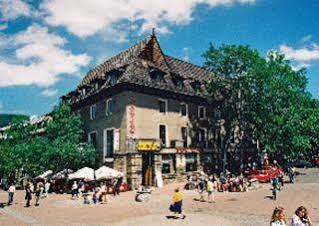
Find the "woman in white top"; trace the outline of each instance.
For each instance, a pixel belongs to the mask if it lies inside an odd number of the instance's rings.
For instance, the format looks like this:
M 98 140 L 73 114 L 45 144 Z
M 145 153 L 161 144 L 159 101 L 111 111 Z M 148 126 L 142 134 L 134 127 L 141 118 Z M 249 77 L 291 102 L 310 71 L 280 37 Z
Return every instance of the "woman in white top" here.
M 292 218 L 291 225 L 292 226 L 312 226 L 312 223 L 308 215 L 308 211 L 307 210 L 304 206 L 299 206 L 301 207 L 298 207 L 294 214 Z
M 284 208 L 280 207 L 276 207 L 273 212 L 270 224 L 272 226 L 286 226 L 286 221 L 284 212 Z

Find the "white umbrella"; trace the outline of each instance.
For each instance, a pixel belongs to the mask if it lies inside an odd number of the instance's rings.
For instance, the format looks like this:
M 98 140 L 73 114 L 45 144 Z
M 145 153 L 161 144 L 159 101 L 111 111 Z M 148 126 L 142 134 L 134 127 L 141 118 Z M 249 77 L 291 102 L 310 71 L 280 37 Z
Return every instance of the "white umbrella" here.
M 94 169 L 87 167 L 85 167 L 81 169 L 75 172 L 76 173 L 69 174 L 69 179 L 79 179 L 90 180 L 94 180 Z
M 57 173 L 52 176 L 52 179 L 62 179 L 66 177 L 68 176 L 66 175 L 73 173 L 73 170 L 69 169 L 65 169 Z
M 42 174 L 36 177 L 37 178 L 41 178 L 42 179 L 46 178 L 52 174 L 53 174 L 53 171 L 51 170 L 47 170 L 49 171 L 46 171 Z
M 107 179 L 119 178 L 123 177 L 123 173 L 108 167 L 104 166 L 101 167 L 97 170 L 95 172 L 96 180 Z

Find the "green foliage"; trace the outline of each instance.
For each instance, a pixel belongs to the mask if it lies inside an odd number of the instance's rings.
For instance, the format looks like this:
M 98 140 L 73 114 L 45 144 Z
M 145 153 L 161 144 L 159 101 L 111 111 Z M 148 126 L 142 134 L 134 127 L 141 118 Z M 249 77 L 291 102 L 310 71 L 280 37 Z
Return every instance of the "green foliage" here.
M 270 52 L 267 57 L 262 57 L 256 50 L 252 50 L 247 46 L 223 45 L 217 49 L 212 44 L 207 52 L 203 55 L 206 60 L 205 67 L 220 76 L 217 76 L 207 83 L 208 90 L 215 101 L 218 100 L 217 107 L 221 108 L 221 117 L 226 121 L 225 125 L 228 135 L 229 144 L 234 140 L 235 127 L 239 125 L 240 131 L 240 141 L 236 148 L 254 145 L 258 139 L 261 145 L 260 148 L 266 150 L 274 157 L 279 158 L 294 159 L 300 156 L 309 156 L 313 150 L 319 146 L 319 102 L 312 97 L 310 93 L 306 91 L 307 81 L 305 69 L 294 71 L 282 54 L 275 52 Z
M 68 105 L 61 103 L 55 107 L 49 119 L 40 124 L 31 124 L 22 120 L 17 120 L 12 123 L 8 132 L 9 139 L 5 140 L 0 143 L 0 154 L 2 158 L 0 160 L 0 175 L 5 175 L 11 178 L 15 177 L 16 170 L 22 169 L 31 176 L 38 175 L 46 170 L 50 169 L 56 172 L 66 168 L 77 169 L 86 166 L 93 167 L 95 162 L 96 156 L 94 148 L 90 145 L 81 142 L 83 135 L 83 125 L 80 116 L 73 113 Z

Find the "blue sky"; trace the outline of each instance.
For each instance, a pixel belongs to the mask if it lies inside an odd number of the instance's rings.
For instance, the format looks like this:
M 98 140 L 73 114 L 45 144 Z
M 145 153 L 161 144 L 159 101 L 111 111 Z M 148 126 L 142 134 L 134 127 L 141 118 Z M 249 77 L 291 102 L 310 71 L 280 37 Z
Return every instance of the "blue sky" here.
M 270 50 L 278 50 L 286 54 L 291 61 L 294 68 L 307 67 L 309 82 L 308 89 L 317 99 L 319 95 L 319 15 L 319 0 L 300 1 L 296 0 L 140 0 L 39 0 L 35 1 L 9 0 L 0 0 L 0 113 L 22 113 L 30 115 L 41 115 L 49 112 L 58 101 L 60 96 L 75 88 L 85 74 L 90 68 L 111 56 L 135 43 L 149 34 L 152 27 L 156 27 L 156 32 L 163 50 L 165 54 L 184 59 L 199 65 L 203 64 L 202 54 L 208 47 L 210 42 L 216 45 L 223 43 L 230 44 L 247 44 L 265 54 Z

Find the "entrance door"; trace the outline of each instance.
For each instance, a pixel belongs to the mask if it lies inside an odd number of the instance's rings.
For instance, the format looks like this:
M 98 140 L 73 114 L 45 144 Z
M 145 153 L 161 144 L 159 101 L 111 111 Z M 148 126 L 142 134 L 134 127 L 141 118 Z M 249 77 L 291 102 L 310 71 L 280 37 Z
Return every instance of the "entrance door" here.
M 146 152 L 148 153 L 142 153 L 142 185 L 147 186 L 151 186 L 153 185 L 154 173 L 154 166 L 153 168 L 154 157 L 153 153 Z

